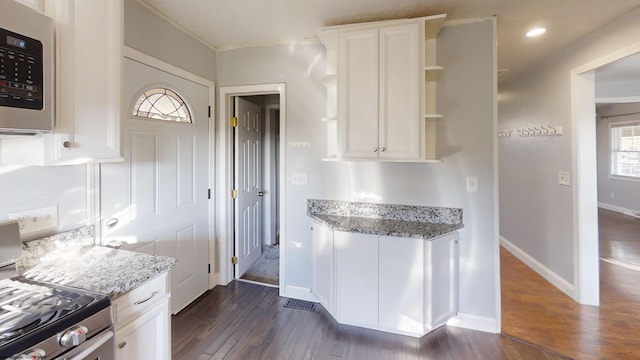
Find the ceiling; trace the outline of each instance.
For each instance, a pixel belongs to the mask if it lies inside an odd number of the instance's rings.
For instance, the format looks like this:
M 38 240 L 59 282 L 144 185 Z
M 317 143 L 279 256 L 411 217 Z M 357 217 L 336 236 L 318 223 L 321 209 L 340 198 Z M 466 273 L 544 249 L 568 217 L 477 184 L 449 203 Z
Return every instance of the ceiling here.
M 316 38 L 316 31 L 319 27 L 360 22 L 424 16 L 446 13 L 449 20 L 497 16 L 498 30 L 498 67 L 502 72 L 501 79 L 511 76 L 550 56 L 556 51 L 618 17 L 640 4 L 639 0 L 234 0 L 180 0 L 140 0 L 214 48 L 221 50 L 240 47 L 311 40 Z M 525 34 L 532 26 L 545 26 L 548 33 L 538 38 L 525 38 Z

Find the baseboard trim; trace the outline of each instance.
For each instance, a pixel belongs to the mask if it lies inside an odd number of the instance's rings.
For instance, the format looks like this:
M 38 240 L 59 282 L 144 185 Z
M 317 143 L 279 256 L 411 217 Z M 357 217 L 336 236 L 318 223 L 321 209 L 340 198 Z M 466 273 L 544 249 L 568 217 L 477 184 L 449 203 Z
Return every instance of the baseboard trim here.
M 612 211 L 637 218 L 640 218 L 640 212 L 620 206 L 616 205 L 609 204 L 601 202 L 598 202 L 598 207 L 603 209 Z
M 314 302 L 319 303 L 318 298 L 312 293 L 310 288 L 296 286 L 290 285 L 285 285 L 283 292 L 283 287 L 280 287 L 280 296 L 285 297 Z
M 447 321 L 447 326 L 451 326 L 456 327 L 496 334 L 501 333 L 500 323 L 496 318 L 486 317 L 475 315 L 462 313 L 458 313 L 457 315 Z
M 512 254 L 554 286 L 573 299 L 576 299 L 575 289 L 574 285 L 562 278 L 516 246 L 500 235 L 500 244 Z

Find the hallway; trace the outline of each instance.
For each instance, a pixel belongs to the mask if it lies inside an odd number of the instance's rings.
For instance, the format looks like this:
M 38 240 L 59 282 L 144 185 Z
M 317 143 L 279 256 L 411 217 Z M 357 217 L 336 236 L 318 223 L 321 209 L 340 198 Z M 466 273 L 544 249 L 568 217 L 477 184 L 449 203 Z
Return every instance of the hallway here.
M 502 329 L 503 333 L 552 350 L 576 359 L 640 359 L 640 340 L 637 336 L 637 325 L 640 321 L 640 219 L 605 210 L 599 209 L 601 307 L 595 307 L 578 304 L 525 265 L 503 248 L 501 248 L 502 320 Z

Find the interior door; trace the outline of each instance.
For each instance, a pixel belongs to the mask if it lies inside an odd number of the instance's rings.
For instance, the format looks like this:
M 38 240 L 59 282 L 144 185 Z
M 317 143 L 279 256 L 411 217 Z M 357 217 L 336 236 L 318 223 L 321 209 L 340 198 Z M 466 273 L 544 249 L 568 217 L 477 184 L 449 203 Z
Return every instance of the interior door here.
M 165 87 L 173 90 L 185 100 L 191 113 L 192 123 L 146 119 L 130 115 L 122 121 L 122 127 L 124 163 L 106 163 L 101 165 L 101 219 L 103 244 L 119 243 L 123 249 L 173 257 L 179 261 L 171 273 L 171 310 L 175 313 L 191 302 L 208 289 L 208 121 L 209 91 L 206 87 L 126 58 L 124 67 L 125 75 L 125 100 L 130 109 L 144 90 L 153 87 Z
M 235 188 L 237 192 L 237 197 L 235 201 L 235 252 L 237 259 L 235 274 L 236 278 L 240 278 L 262 254 L 261 200 L 262 173 L 260 168 L 262 156 L 261 133 L 262 123 L 260 106 L 240 97 L 235 97 L 235 117 L 239 120 L 235 131 Z

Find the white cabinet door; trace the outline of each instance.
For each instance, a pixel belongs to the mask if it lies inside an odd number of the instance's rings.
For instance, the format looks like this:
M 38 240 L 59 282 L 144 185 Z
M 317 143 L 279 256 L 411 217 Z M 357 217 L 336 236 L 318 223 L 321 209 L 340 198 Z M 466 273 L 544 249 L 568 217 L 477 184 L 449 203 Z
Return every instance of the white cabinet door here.
M 334 242 L 337 250 L 335 254 L 336 264 L 336 301 L 338 321 L 342 323 L 376 328 L 378 324 L 378 236 L 356 233 L 334 232 Z
M 419 45 L 419 23 L 400 25 L 380 28 L 380 90 L 379 97 L 380 105 L 379 128 L 379 159 L 407 160 L 420 158 L 420 101 L 419 92 L 421 79 Z
M 169 333 L 169 299 L 167 296 L 163 301 L 147 311 L 143 315 L 139 316 L 122 328 L 117 330 L 115 335 L 116 353 L 115 360 L 137 360 L 142 359 L 171 360 L 171 348 Z
M 341 157 L 347 159 L 415 160 L 420 158 L 421 133 L 420 118 L 420 82 L 421 78 L 419 44 L 420 33 L 418 22 L 402 25 L 363 29 L 343 29 L 339 35 L 339 56 L 338 79 L 339 134 Z
M 424 324 L 424 250 L 425 240 L 412 238 L 379 236 L 379 325 L 384 329 L 389 329 L 416 334 L 423 334 Z
M 121 161 L 120 134 L 122 70 L 123 22 L 124 0 L 25 0 L 22 1 L 39 5 L 44 1 L 44 12 L 53 19 L 55 34 L 55 125 L 53 133 L 35 137 L 23 137 L 0 142 L 0 161 L 4 164 L 27 165 L 61 165 L 95 162 Z
M 427 299 L 429 299 L 427 306 L 427 322 L 428 326 L 427 331 L 444 324 L 450 318 L 456 315 L 457 311 L 457 279 L 458 269 L 457 236 L 455 232 L 441 237 L 428 242 L 427 269 L 427 278 L 431 280 L 427 284 Z
M 54 161 L 65 162 L 107 161 L 120 160 L 120 135 L 122 68 L 123 24 L 123 0 L 48 0 L 45 4 L 45 11 L 53 18 L 56 31 L 56 121 L 53 149 Z
M 358 30 L 347 29 L 340 32 L 339 39 L 338 97 L 339 119 L 339 140 L 342 158 L 371 159 L 376 159 L 378 150 L 378 126 L 379 108 L 378 103 L 379 81 L 379 39 L 378 28 Z
M 322 306 L 331 314 L 335 314 L 333 303 L 333 298 L 334 276 L 333 271 L 334 261 L 333 257 L 334 251 L 333 236 L 333 232 L 325 227 L 314 222 L 312 226 L 312 291 L 319 300 Z

